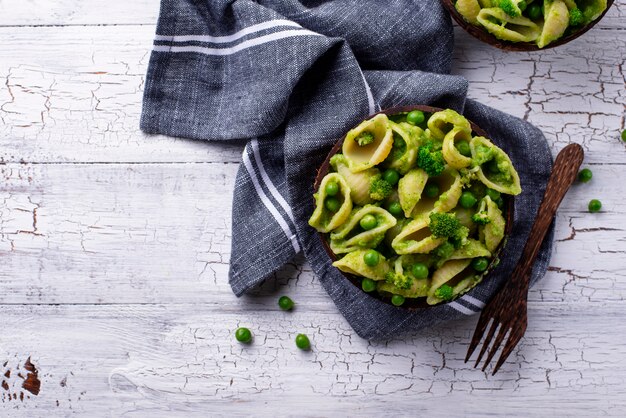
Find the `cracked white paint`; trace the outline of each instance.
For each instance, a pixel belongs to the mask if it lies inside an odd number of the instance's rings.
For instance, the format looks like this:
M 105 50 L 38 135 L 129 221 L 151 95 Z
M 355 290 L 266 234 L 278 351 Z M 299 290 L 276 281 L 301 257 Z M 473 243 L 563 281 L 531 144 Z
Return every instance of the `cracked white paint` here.
M 394 415 L 621 416 L 626 408 L 626 262 L 625 145 L 618 137 L 623 127 L 626 101 L 624 55 L 626 40 L 623 25 L 626 1 L 620 0 L 597 27 L 568 46 L 539 53 L 505 53 L 479 43 L 458 30 L 454 72 L 470 79 L 470 96 L 535 123 L 545 132 L 555 153 L 571 140 L 582 143 L 595 178 L 588 184 L 572 187 L 558 215 L 554 254 L 548 274 L 529 294 L 529 332 L 498 375 L 491 377 L 462 363 L 476 318 L 470 318 L 385 342 L 366 342 L 354 334 L 300 257 L 251 295 L 236 299 L 226 281 L 230 253 L 231 195 L 241 146 L 142 135 L 138 130 L 141 96 L 158 1 L 108 1 L 104 12 L 100 1 L 0 1 L 0 259 L 0 364 L 22 364 L 29 356 L 40 371 L 41 394 L 19 401 L 0 401 L 0 415 L 87 415 L 140 416 L 269 414 L 328 415 Z M 256 335 L 252 346 L 237 345 L 231 333 L 239 325 L 250 327 Z M 308 333 L 314 345 L 310 353 L 299 352 L 292 341 L 298 332 Z M 278 311 L 276 301 L 281 294 L 289 294 L 298 305 L 292 313 Z M 604 211 L 591 216 L 585 209 L 590 198 L 602 199 Z

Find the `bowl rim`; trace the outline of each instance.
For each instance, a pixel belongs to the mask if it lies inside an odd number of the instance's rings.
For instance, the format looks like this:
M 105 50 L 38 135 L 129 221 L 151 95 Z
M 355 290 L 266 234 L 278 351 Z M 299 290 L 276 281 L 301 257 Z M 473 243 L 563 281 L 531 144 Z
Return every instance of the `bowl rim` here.
M 349 274 L 337 269 L 342 275 L 346 279 L 360 291 L 374 298 L 399 309 L 403 309 L 409 311 L 415 311 L 442 306 L 455 301 L 462 295 L 450 301 L 440 303 L 433 305 L 427 305 L 425 297 L 415 298 L 407 298 L 403 306 L 397 307 L 391 303 L 391 297 L 381 295 L 377 292 L 367 293 L 361 289 L 361 280 L 358 276 Z M 505 232 L 504 238 L 492 255 L 490 263 L 480 282 L 475 287 L 479 286 L 484 282 L 488 281 L 491 274 L 497 265 L 500 256 L 505 246 L 513 227 L 514 213 L 514 196 L 503 194 L 505 219 L 506 219 Z M 330 160 L 332 156 L 340 152 L 347 133 L 337 140 L 318 169 L 315 179 L 313 187 L 315 193 L 317 192 L 322 180 L 330 171 Z M 426 113 L 434 113 L 445 109 L 424 105 L 411 105 L 387 108 L 366 117 L 364 120 L 368 120 L 379 114 L 392 115 L 415 110 L 419 110 Z M 327 254 L 332 262 L 336 261 L 337 257 L 331 249 L 327 239 L 329 233 L 323 233 L 316 231 Z M 487 132 L 468 119 L 473 132 L 481 136 L 489 138 Z
M 600 16 L 579 30 L 548 44 L 548 45 L 540 49 L 535 43 L 527 42 L 514 42 L 501 40 L 496 37 L 485 29 L 481 27 L 472 25 L 463 18 L 454 6 L 454 0 L 440 0 L 443 5 L 458 25 L 471 35 L 483 42 L 505 51 L 528 52 L 545 50 L 563 45 L 581 36 L 597 24 L 605 15 L 614 3 L 614 0 L 607 0 L 607 6 Z

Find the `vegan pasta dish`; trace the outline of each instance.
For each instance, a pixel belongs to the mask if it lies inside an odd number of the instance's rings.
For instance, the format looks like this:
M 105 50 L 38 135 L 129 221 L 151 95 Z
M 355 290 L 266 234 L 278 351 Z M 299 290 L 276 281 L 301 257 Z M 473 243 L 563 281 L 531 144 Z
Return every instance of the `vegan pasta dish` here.
M 314 196 L 316 206 L 308 223 L 322 234 L 337 260 L 332 264 L 344 273 L 358 278 L 363 292 L 372 292 L 400 307 L 408 299 L 424 298 L 429 306 L 452 300 L 477 285 L 496 262 L 496 253 L 505 237 L 506 218 L 503 212 L 505 196 L 521 194 L 520 178 L 507 154 L 485 137 L 476 135 L 468 119 L 448 108 L 431 114 L 416 110 L 389 115 L 380 113 L 363 122 L 346 134 L 341 151 L 330 158 L 330 170 L 321 180 Z
M 464 20 L 472 25 L 483 28 L 500 40 L 515 42 L 526 42 L 535 43 L 539 48 L 543 48 L 549 44 L 563 37 L 576 32 L 598 19 L 607 8 L 607 0 L 460 0 L 456 0 L 454 7 Z

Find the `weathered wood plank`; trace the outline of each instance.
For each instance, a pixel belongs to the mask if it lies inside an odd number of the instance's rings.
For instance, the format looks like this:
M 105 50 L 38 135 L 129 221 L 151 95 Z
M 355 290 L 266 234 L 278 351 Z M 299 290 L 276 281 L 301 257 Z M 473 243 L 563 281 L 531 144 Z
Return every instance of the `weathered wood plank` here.
M 0 270 L 0 303 L 204 303 L 224 303 L 232 298 L 227 282 L 228 261 L 230 256 L 231 196 L 237 164 L 197 163 L 192 164 L 11 164 L 0 166 L 3 182 L 0 192 L 0 258 L 3 266 Z M 551 271 L 546 279 L 530 296 L 533 301 L 544 300 L 576 303 L 615 300 L 623 303 L 626 294 L 626 261 L 623 241 L 626 206 L 612 179 L 622 175 L 623 166 L 594 166 L 594 179 L 589 183 L 574 186 L 566 198 L 559 213 L 557 239 Z M 334 308 L 318 285 L 309 269 L 291 266 L 285 273 L 286 277 L 298 276 L 300 281 L 289 284 L 291 289 L 304 292 L 324 309 L 334 312 Z M 603 200 L 605 212 L 593 214 L 586 213 L 586 202 L 595 196 Z
M 138 130 L 143 85 L 154 28 L 147 26 L 115 27 L 0 28 L 0 91 L 0 161 L 55 162 L 104 162 L 239 161 L 239 148 L 157 136 L 147 137 Z M 611 155 L 612 162 L 626 163 L 626 155 L 618 134 L 624 126 L 623 110 L 626 102 L 624 55 L 626 38 L 615 31 L 595 31 L 565 47 L 540 53 L 506 53 L 468 38 L 460 37 L 455 53 L 456 73 L 469 78 L 471 97 L 520 117 L 526 117 L 544 131 L 556 149 L 571 141 L 582 142 L 587 152 L 587 161 L 598 164 L 606 162 L 606 155 Z
M 474 321 L 469 319 L 441 326 L 418 335 L 382 343 L 369 343 L 354 336 L 346 323 L 334 313 L 316 312 L 303 299 L 297 310 L 287 314 L 275 308 L 261 315 L 247 303 L 233 299 L 230 305 L 214 306 L 210 304 L 149 306 L 0 306 L 3 322 L 1 366 L 5 359 L 13 372 L 30 357 L 40 374 L 41 392 L 23 400 L 0 401 L 0 410 L 18 412 L 49 411 L 54 414 L 74 412 L 85 415 L 144 416 L 150 412 L 159 416 L 187 412 L 209 415 L 278 414 L 320 415 L 365 413 L 369 416 L 404 414 L 419 409 L 420 414 L 439 417 L 457 413 L 469 416 L 526 416 L 540 414 L 588 416 L 619 415 L 626 406 L 626 367 L 623 362 L 626 347 L 615 339 L 626 332 L 625 322 L 608 323 L 606 318 L 615 312 L 611 305 L 567 305 L 531 302 L 528 334 L 498 375 L 491 377 L 462 363 Z M 253 345 L 243 346 L 234 341 L 232 331 L 239 325 L 247 325 L 256 333 Z M 308 353 L 298 351 L 292 340 L 297 332 L 306 332 L 313 341 L 313 350 Z M 14 374 L 10 381 L 10 392 L 20 391 L 21 379 Z M 0 399 L 8 392 L 0 388 Z

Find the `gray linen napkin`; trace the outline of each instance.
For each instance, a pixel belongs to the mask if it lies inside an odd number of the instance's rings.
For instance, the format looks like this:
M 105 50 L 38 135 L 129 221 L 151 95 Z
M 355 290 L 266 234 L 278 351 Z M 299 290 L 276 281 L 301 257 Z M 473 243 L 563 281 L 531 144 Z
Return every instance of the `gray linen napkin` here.
M 357 333 L 366 339 L 379 339 L 479 312 L 515 265 L 535 216 L 553 162 L 544 135 L 532 125 L 466 98 L 467 80 L 449 75 L 453 43 L 450 19 L 437 0 L 370 1 L 270 0 L 163 0 L 146 82 L 141 128 L 146 132 L 213 141 L 248 140 L 235 183 L 230 285 L 238 297 L 267 278 L 302 251 L 335 304 Z M 306 222 L 313 210 L 312 187 L 316 171 L 335 141 L 353 126 L 380 109 L 409 104 L 424 104 L 455 109 L 477 123 L 510 155 L 520 175 L 524 192 L 516 198 L 513 230 L 494 275 L 458 300 L 429 309 L 409 312 L 378 301 L 353 286 L 330 263 L 318 236 Z M 552 227 L 533 270 L 532 283 L 544 276 L 551 254 Z

